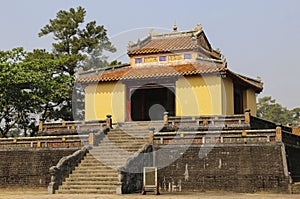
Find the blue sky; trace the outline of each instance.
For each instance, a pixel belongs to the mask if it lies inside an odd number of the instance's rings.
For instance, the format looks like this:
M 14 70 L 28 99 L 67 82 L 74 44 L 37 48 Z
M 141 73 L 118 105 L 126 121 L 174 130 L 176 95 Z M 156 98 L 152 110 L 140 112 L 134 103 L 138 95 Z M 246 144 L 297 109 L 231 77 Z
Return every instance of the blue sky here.
M 236 72 L 252 77 L 261 77 L 264 83 L 264 91 L 258 97 L 270 95 L 283 105 L 289 108 L 300 107 L 300 64 L 298 60 L 300 45 L 300 0 L 255 0 L 249 1 L 243 0 L 212 0 L 208 1 L 196 0 L 187 1 L 165 0 L 153 0 L 149 1 L 139 0 L 118 1 L 114 0 L 107 1 L 93 0 L 16 0 L 0 0 L 1 4 L 0 11 L 0 40 L 0 50 L 9 50 L 15 47 L 22 46 L 29 51 L 35 48 L 44 48 L 51 50 L 52 37 L 48 36 L 40 38 L 37 35 L 40 29 L 49 22 L 49 19 L 54 18 L 57 12 L 63 9 L 67 10 L 72 7 L 83 6 L 87 11 L 86 21 L 96 20 L 99 25 L 104 25 L 108 32 L 109 36 L 119 42 L 123 39 L 126 44 L 130 40 L 137 40 L 137 37 L 144 37 L 147 33 L 140 31 L 137 35 L 135 29 L 146 29 L 152 27 L 158 30 L 171 30 L 175 20 L 179 31 L 192 29 L 197 23 L 201 23 L 208 38 L 214 48 L 220 48 L 227 59 L 229 68 Z M 124 37 L 117 37 L 124 34 Z

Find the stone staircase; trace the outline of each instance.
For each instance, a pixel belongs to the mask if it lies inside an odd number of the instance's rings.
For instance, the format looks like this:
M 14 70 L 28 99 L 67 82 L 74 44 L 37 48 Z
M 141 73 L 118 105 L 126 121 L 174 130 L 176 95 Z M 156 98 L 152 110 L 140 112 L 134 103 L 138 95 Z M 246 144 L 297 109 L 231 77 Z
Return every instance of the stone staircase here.
M 115 125 L 113 129 L 105 136 L 98 146 L 94 146 L 87 154 L 81 162 L 72 172 L 59 188 L 56 193 L 68 194 L 85 193 L 108 194 L 114 194 L 120 185 L 118 177 L 118 168 L 125 165 L 127 159 L 149 142 L 149 122 L 133 122 L 131 123 L 122 123 Z M 154 125 L 158 126 L 161 124 L 157 123 Z

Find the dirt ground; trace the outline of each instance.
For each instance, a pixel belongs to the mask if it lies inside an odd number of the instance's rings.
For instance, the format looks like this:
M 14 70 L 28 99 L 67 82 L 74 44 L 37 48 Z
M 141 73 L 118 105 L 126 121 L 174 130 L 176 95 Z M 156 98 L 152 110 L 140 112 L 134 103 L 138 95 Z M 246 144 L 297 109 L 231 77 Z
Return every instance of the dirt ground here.
M 238 193 L 226 192 L 210 192 L 176 193 L 163 193 L 157 196 L 150 193 L 147 195 L 136 194 L 118 195 L 110 195 L 88 194 L 89 195 L 81 194 L 59 194 L 49 195 L 46 189 L 0 189 L 0 199 L 60 199 L 118 199 L 146 199 L 151 198 L 151 199 L 155 198 L 160 199 L 198 199 L 196 198 L 203 199 L 252 199 L 256 198 L 263 199 L 300 199 L 300 194 L 295 195 L 291 194 L 265 194 L 261 193 L 253 194 Z

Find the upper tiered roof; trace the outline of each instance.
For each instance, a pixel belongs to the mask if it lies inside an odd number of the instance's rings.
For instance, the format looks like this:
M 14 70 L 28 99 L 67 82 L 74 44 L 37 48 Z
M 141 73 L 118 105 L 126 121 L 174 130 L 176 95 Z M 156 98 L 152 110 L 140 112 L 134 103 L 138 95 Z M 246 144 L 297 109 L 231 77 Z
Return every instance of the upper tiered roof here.
M 200 24 L 198 24 L 194 29 L 187 31 L 177 32 L 177 29 L 170 33 L 164 34 L 159 34 L 152 31 L 150 32 L 149 36 L 145 38 L 134 43 L 129 44 L 128 49 L 128 56 L 145 55 L 163 53 L 173 53 L 185 51 L 193 51 L 198 52 L 204 57 L 220 60 L 222 59 L 222 57 L 219 50 L 214 50 L 211 46 Z

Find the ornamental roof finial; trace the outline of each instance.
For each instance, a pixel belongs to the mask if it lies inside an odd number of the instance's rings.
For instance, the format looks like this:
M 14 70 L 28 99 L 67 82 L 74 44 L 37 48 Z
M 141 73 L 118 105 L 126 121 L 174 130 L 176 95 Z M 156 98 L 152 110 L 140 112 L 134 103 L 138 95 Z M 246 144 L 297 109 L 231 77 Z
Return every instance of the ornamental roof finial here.
M 202 25 L 201 24 L 197 24 L 197 26 L 195 28 L 196 31 L 202 31 Z
M 173 31 L 176 32 L 177 30 L 177 28 L 176 21 L 173 26 Z

